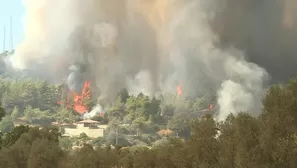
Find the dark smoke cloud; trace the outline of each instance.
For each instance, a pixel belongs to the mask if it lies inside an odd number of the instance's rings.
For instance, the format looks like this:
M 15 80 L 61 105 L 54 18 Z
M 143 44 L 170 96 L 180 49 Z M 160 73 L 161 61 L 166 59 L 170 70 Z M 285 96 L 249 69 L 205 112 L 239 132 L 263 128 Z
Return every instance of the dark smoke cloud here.
M 266 69 L 270 75 L 273 82 L 284 82 L 292 77 L 296 77 L 297 68 L 296 64 L 297 60 L 297 27 L 296 23 L 297 15 L 297 1 L 291 0 L 223 0 L 222 4 L 217 11 L 217 14 L 212 24 L 213 31 L 218 34 L 220 38 L 220 42 L 222 46 L 227 46 L 232 45 L 237 48 L 245 51 L 245 56 L 249 61 L 253 62 Z

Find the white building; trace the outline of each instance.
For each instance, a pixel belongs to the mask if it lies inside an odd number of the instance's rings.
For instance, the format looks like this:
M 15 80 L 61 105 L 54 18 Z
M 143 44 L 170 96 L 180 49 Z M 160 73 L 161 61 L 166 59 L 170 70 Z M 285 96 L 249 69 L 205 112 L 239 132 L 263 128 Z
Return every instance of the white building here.
M 64 128 L 64 132 L 63 136 L 78 136 L 82 133 L 84 133 L 88 136 L 92 138 L 103 137 L 104 135 L 104 130 L 106 129 L 106 125 L 99 125 L 99 123 L 98 121 L 90 120 L 84 120 L 77 123 L 76 128 Z

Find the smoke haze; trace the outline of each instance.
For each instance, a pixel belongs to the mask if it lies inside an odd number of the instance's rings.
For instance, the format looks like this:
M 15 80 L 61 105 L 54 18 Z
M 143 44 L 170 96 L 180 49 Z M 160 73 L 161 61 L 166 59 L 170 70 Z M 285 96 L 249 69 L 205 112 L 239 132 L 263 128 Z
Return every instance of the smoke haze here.
M 145 0 L 89 0 L 85 1 L 77 0 L 24 0 L 27 11 L 25 19 L 26 28 L 24 41 L 17 49 L 14 55 L 9 58 L 13 67 L 21 70 L 26 69 L 34 73 L 38 70 L 39 75 L 53 81 L 59 81 L 68 75 L 67 82 L 70 88 L 77 91 L 81 90 L 83 80 L 91 80 L 93 92 L 101 99 L 107 99 L 114 100 L 118 91 L 123 88 L 127 88 L 132 93 L 143 92 L 150 95 L 160 92 L 173 92 L 180 81 L 182 85 L 184 94 L 191 96 L 197 96 L 203 94 L 209 90 L 216 90 L 220 107 L 219 119 L 223 119 L 231 112 L 254 110 L 254 107 L 259 107 L 260 96 L 269 74 L 274 82 L 281 82 L 294 74 L 297 50 L 295 46 L 297 33 L 294 21 L 296 15 L 294 11 L 295 1 L 283 0 L 263 0 L 259 1 L 243 0 Z

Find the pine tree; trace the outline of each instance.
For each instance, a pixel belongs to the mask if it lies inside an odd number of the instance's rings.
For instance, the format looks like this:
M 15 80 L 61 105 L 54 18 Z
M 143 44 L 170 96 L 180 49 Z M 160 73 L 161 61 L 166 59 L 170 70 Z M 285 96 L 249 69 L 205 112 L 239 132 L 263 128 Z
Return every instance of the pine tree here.
M 20 117 L 20 113 L 18 108 L 19 107 L 15 106 L 12 112 L 11 116 L 13 120 L 15 120 Z

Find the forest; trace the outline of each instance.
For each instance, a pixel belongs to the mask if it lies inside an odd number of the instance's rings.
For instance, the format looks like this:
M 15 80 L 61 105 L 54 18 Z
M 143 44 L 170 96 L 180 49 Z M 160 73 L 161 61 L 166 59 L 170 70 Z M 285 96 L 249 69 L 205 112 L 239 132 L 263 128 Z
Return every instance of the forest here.
M 124 88 L 118 95 L 118 99 L 109 105 L 108 109 L 103 116 L 96 116 L 91 118 L 109 126 L 103 138 L 92 139 L 84 134 L 72 138 L 62 137 L 58 127 L 51 126 L 50 122 L 74 122 L 82 119 L 71 110 L 56 103 L 61 99 L 58 85 L 53 85 L 41 80 L 19 79 L 6 78 L 4 74 L 0 79 L 0 95 L 2 102 L 0 113 L 1 120 L 0 125 L 1 132 L 0 147 L 0 166 L 7 168 L 86 168 L 118 168 L 122 167 L 129 168 L 138 167 L 151 168 L 265 168 L 296 167 L 297 163 L 297 112 L 297 80 L 291 79 L 286 86 L 276 85 L 271 86 L 262 100 L 263 106 L 258 116 L 251 116 L 249 112 L 240 112 L 236 114 L 231 114 L 223 121 L 217 122 L 212 115 L 216 112 L 206 110 L 211 103 L 215 104 L 215 97 L 211 93 L 195 99 L 186 96 L 178 97 L 169 94 L 151 98 L 141 93 L 136 96 L 130 95 Z M 73 145 L 80 143 L 82 147 L 73 149 Z

